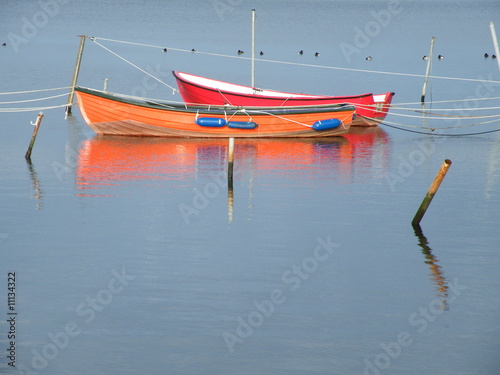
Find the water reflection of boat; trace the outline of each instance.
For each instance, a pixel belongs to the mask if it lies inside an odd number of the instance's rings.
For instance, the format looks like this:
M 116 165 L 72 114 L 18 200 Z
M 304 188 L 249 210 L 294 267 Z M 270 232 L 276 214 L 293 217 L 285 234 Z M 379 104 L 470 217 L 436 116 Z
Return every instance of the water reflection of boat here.
M 84 141 L 79 152 L 76 182 L 78 190 L 101 189 L 127 181 L 150 180 L 165 180 L 182 179 L 207 170 L 208 166 L 219 165 L 222 172 L 226 169 L 228 141 L 223 139 L 189 139 L 109 136 L 103 137 L 97 136 L 89 140 Z M 339 173 L 350 172 L 358 162 L 375 163 L 383 168 L 388 159 L 388 143 L 386 134 L 378 127 L 357 129 L 346 137 L 341 137 L 310 139 L 238 139 L 235 143 L 236 164 L 251 163 L 251 170 L 266 170 L 318 168 L 325 164 L 333 165 Z

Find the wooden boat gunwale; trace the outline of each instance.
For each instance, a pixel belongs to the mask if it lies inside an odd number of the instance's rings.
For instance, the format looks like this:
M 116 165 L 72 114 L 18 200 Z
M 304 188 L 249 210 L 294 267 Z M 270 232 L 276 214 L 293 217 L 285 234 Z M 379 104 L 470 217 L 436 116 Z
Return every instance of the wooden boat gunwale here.
M 355 110 L 355 106 L 347 103 L 340 103 L 317 105 L 285 106 L 274 107 L 266 106 L 242 106 L 220 105 L 194 104 L 170 102 L 158 102 L 143 98 L 133 97 L 129 97 L 125 95 L 87 88 L 76 85 L 75 90 L 81 92 L 124 103 L 154 109 L 162 109 L 179 112 L 184 112 L 197 114 L 224 115 L 231 111 L 238 112 L 246 111 L 253 114 L 262 114 L 271 113 L 275 115 L 285 115 L 330 112 L 334 110 Z

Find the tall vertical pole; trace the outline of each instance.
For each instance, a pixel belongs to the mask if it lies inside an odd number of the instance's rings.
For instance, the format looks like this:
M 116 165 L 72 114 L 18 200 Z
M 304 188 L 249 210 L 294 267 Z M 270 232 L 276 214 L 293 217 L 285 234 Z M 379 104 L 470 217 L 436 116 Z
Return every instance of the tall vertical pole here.
M 500 72 L 500 54 L 499 47 L 495 30 L 495 27 L 493 22 L 490 22 L 490 28 L 493 42 L 496 56 L 497 56 L 497 61 L 499 69 Z
M 74 71 L 71 85 L 67 104 L 66 109 L 66 114 L 70 114 L 71 112 L 74 95 L 74 91 L 78 78 L 81 62 L 86 36 L 82 35 L 79 35 L 80 39 L 80 44 Z
M 430 50 L 428 58 L 427 66 L 426 71 L 423 88 L 422 91 L 421 100 L 422 104 L 425 100 L 426 91 L 428 78 L 430 72 L 431 64 L 432 64 L 433 52 L 435 37 L 432 37 L 431 42 Z
M 251 86 L 255 88 L 255 17 L 255 9 L 252 9 L 252 46 L 251 53 L 252 51 L 251 60 Z

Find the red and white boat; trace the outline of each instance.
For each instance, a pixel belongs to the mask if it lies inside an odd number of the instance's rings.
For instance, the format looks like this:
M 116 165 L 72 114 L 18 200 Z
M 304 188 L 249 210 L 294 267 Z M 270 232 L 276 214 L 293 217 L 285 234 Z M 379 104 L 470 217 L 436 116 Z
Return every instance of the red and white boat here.
M 181 95 L 186 103 L 193 104 L 225 105 L 238 106 L 270 106 L 274 107 L 287 106 L 320 105 L 331 104 L 348 103 L 356 107 L 357 116 L 351 126 L 373 126 L 381 122 L 386 116 L 390 106 L 394 92 L 375 95 L 371 93 L 354 96 L 327 96 L 292 93 L 267 90 L 234 84 L 177 71 L 173 71 Z

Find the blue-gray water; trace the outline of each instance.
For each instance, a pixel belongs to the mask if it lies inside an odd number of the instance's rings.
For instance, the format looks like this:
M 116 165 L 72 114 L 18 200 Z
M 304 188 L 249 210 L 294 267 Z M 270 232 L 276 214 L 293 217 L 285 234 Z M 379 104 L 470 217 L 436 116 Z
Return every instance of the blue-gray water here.
M 236 141 L 233 201 L 226 190 L 226 145 L 224 141 L 95 137 L 74 107 L 74 115 L 64 119 L 64 108 L 46 110 L 29 166 L 24 158 L 38 111 L 6 113 L 4 109 L 66 104 L 66 95 L 49 101 L 1 104 L 0 151 L 0 374 L 497 374 L 500 370 L 500 263 L 498 226 L 500 222 L 500 133 L 455 137 L 428 136 L 384 126 L 329 140 Z M 432 75 L 500 81 L 497 63 L 483 53 L 494 54 L 488 22 L 499 23 L 500 5 L 497 1 L 248 1 L 244 0 L 188 1 L 2 1 L 0 8 L 0 39 L 1 93 L 70 86 L 80 34 L 168 47 L 170 51 L 101 41 L 108 47 L 175 87 L 170 70 L 178 70 L 244 84 L 250 83 L 250 61 L 193 53 L 175 52 L 175 48 L 230 55 L 241 49 L 250 54 L 250 10 L 257 9 L 257 51 L 264 51 L 263 58 L 305 64 L 424 75 L 431 37 L 436 37 L 434 54 L 446 57 L 433 62 Z M 395 91 L 394 104 L 419 102 L 424 78 L 256 62 L 256 86 L 281 90 L 338 95 Z M 101 88 L 106 77 L 112 91 L 180 101 L 169 89 L 87 40 L 79 80 L 80 85 Z M 466 116 L 496 115 L 498 110 L 464 111 L 468 108 L 497 108 L 500 90 L 498 83 L 430 79 L 426 101 L 455 101 L 431 105 L 435 112 Z M 457 128 L 497 118 L 422 118 L 421 112 L 392 109 L 387 121 L 410 130 L 429 132 L 431 128 L 454 127 L 434 132 L 451 134 L 484 132 L 500 128 L 498 123 Z M 409 224 L 444 159 L 454 162 L 422 222 L 422 232 L 419 237 Z M 15 339 L 9 339 L 8 272 L 15 272 Z M 17 101 L 67 92 L 63 91 L 0 96 L 0 102 Z M 15 341 L 15 368 L 9 366 L 10 341 Z

